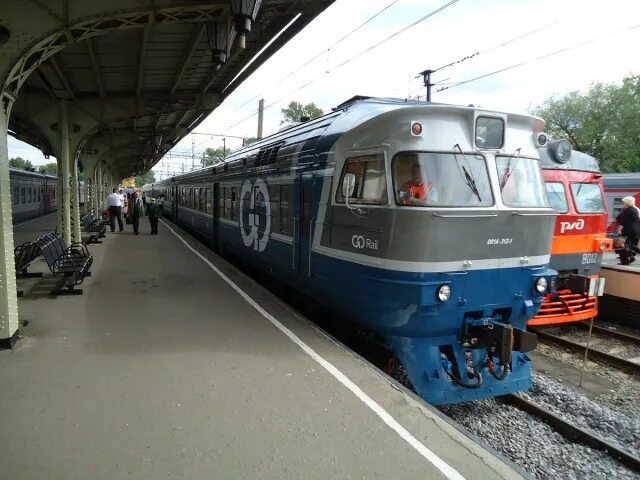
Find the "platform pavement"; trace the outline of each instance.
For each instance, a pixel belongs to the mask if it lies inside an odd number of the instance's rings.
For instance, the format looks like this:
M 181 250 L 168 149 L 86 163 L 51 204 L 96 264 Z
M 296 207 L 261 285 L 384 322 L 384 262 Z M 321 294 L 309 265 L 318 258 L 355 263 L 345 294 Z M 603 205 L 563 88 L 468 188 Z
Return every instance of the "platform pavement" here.
M 331 340 L 270 293 L 180 230 L 175 230 L 182 240 L 161 223 L 159 236 L 147 236 L 150 227 L 144 223 L 140 237 L 128 232 L 108 234 L 104 244 L 90 247 L 95 257 L 92 277 L 85 281 L 83 297 L 33 298 L 28 291 L 19 304 L 21 321 L 28 321 L 15 350 L 0 352 L 0 377 L 3 381 L 0 410 L 5 413 L 0 430 L 0 463 L 4 478 L 37 479 L 187 478 L 191 479 L 280 478 L 322 479 L 345 478 L 433 479 L 446 478 L 489 479 L 521 479 L 522 475 L 444 420 L 441 415 L 384 377 L 358 357 Z M 215 269 L 236 285 L 236 289 L 222 279 Z

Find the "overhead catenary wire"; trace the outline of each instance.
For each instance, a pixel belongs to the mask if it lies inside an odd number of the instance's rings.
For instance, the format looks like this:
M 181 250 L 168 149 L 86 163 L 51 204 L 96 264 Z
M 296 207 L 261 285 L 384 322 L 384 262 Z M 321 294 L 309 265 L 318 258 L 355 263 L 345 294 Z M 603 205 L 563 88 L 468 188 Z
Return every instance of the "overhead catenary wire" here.
M 400 0 L 394 0 L 383 8 L 343 36 L 335 42 L 312 57 L 299 66 L 293 69 L 288 73 L 281 77 L 276 83 L 280 83 L 287 79 L 332 49 L 355 33 L 391 7 Z M 232 115 L 239 110 L 251 102 L 259 98 L 267 91 L 265 89 L 258 94 L 249 99 L 231 112 L 230 115 Z
M 440 92 L 446 90 L 466 84 L 492 76 L 529 64 L 554 56 L 588 45 L 604 38 L 619 35 L 635 29 L 640 28 L 640 23 L 605 35 L 597 36 L 585 41 L 566 47 L 532 58 L 507 66 L 491 72 L 461 81 L 454 83 L 454 84 L 437 89 L 436 92 Z
M 275 105 L 292 94 L 305 88 L 323 77 L 327 76 L 365 54 L 370 52 L 381 45 L 423 22 L 429 19 L 453 5 L 461 0 L 450 0 L 450 1 L 388 36 L 376 43 L 345 60 L 331 69 L 326 71 L 300 86 L 288 92 L 277 100 L 265 106 L 263 111 Z M 227 127 L 226 130 L 229 130 L 246 121 L 258 114 L 258 112 L 254 112 L 241 120 Z

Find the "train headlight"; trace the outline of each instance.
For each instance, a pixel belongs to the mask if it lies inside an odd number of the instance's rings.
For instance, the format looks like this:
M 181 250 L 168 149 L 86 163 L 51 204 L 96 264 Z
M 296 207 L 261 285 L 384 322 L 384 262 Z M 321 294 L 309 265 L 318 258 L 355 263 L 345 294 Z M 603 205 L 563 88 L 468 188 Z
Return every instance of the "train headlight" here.
M 437 299 L 441 302 L 445 302 L 449 300 L 451 296 L 451 289 L 448 285 L 444 284 L 444 285 L 439 286 L 436 293 L 437 293 Z
M 546 277 L 538 277 L 535 283 L 535 287 L 536 289 L 539 293 L 543 293 L 547 290 L 548 284 Z
M 566 140 L 562 139 L 548 143 L 548 147 L 551 153 L 552 158 L 559 163 L 566 163 L 570 159 L 572 152 L 572 148 L 570 143 Z

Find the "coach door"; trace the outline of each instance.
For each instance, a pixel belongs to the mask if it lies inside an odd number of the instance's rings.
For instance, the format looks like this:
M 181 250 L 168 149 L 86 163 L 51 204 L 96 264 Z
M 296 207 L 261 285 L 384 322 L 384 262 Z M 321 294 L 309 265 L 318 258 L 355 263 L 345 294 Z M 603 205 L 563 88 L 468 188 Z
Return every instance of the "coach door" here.
M 213 185 L 213 208 L 212 237 L 212 247 L 215 252 L 219 254 L 220 242 L 220 237 L 219 239 L 220 231 L 219 225 L 220 213 L 220 186 L 218 182 Z
M 172 210 L 171 215 L 172 213 L 172 219 L 175 224 L 178 224 L 178 205 L 180 201 L 179 192 L 179 188 L 175 185 L 172 187 L 173 191 L 173 195 Z
M 310 277 L 312 270 L 312 241 L 314 233 L 315 221 L 313 217 L 313 211 L 311 207 L 312 194 L 313 184 L 314 180 L 312 174 L 303 174 L 300 179 L 299 197 L 300 201 L 299 219 L 297 233 L 299 242 L 298 257 L 298 272 L 301 276 Z

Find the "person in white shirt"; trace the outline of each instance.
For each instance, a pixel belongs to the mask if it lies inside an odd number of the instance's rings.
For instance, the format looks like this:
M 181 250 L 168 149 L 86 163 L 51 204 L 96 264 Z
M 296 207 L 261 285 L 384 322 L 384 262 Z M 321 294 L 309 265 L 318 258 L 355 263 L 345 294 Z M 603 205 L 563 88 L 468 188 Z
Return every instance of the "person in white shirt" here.
M 117 188 L 114 188 L 112 193 L 108 195 L 107 200 L 107 206 L 109 210 L 110 214 L 109 221 L 110 219 L 110 226 L 111 232 L 115 232 L 115 223 L 116 217 L 118 221 L 119 231 L 123 231 L 122 214 L 122 201 L 121 196 L 118 192 Z

